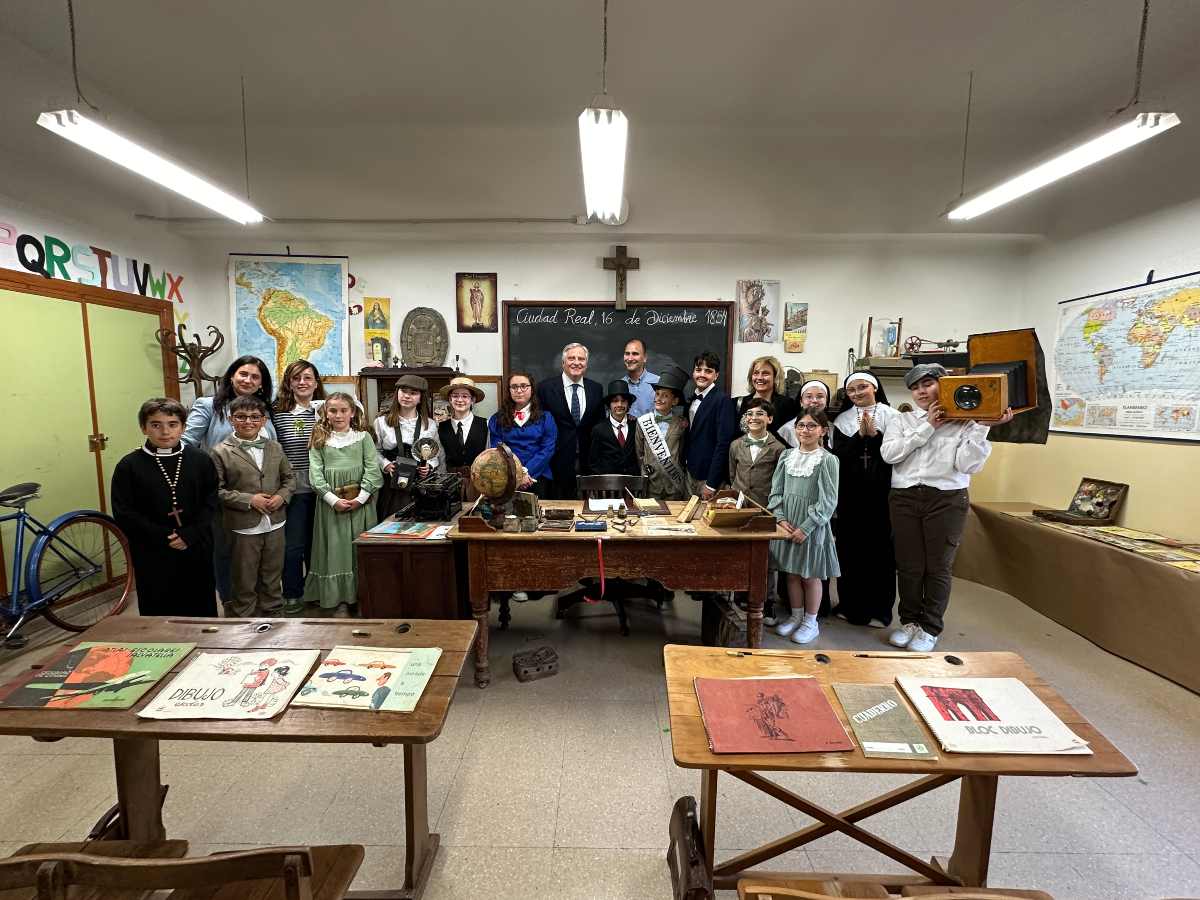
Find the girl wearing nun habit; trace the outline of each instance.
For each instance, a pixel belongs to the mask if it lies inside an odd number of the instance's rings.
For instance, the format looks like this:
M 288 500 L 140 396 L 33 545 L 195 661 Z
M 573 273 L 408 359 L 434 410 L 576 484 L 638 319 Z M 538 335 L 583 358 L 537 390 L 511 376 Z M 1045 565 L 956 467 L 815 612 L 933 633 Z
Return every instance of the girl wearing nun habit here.
M 848 375 L 839 396 L 844 395 L 843 410 L 834 421 L 832 432 L 832 450 L 839 460 L 839 491 L 834 529 L 842 574 L 838 580 L 839 603 L 835 614 L 853 624 L 882 628 L 890 624 L 896 591 L 895 561 L 888 503 L 891 480 L 891 466 L 880 457 L 883 434 L 899 415 L 887 402 L 886 396 L 875 375 L 859 370 Z
M 801 414 L 805 410 L 814 408 L 825 412 L 832 421 L 835 410 L 830 408 L 830 396 L 829 387 L 823 382 L 815 379 L 806 381 L 801 386 L 798 397 Z M 799 448 L 796 427 L 799 416 L 794 416 L 779 427 L 776 436 L 790 448 Z M 827 617 L 831 609 L 828 579 L 822 579 L 822 596 L 818 614 L 819 619 Z M 780 572 L 777 584 L 777 592 L 783 609 L 787 609 L 789 601 L 787 580 L 784 574 Z M 764 624 L 770 626 L 776 624 L 777 620 L 774 615 L 774 610 L 768 610 L 763 619 Z M 823 446 L 827 449 L 831 449 L 829 433 L 835 430 L 831 428 L 826 430 Z

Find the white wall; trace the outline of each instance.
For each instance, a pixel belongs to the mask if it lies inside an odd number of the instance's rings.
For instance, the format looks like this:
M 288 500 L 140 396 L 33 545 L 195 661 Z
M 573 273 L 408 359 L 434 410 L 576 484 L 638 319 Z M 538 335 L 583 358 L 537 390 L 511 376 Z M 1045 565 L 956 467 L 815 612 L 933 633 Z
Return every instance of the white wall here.
M 804 354 L 784 354 L 782 344 L 736 344 L 733 362 L 734 393 L 745 392 L 744 375 L 753 357 L 773 352 L 788 365 L 802 369 L 824 368 L 846 374 L 846 349 L 858 343 L 858 330 L 868 314 L 904 315 L 906 333 L 939 338 L 1020 325 L 1023 277 L 1028 250 L 1024 242 L 939 239 L 780 244 L 643 241 L 630 244 L 630 253 L 641 258 L 641 270 L 629 274 L 629 300 L 732 300 L 738 278 L 779 278 L 782 298 L 809 302 L 809 340 Z M 500 300 L 607 300 L 613 298 L 614 275 L 601 269 L 600 258 L 613 252 L 610 241 L 545 241 L 335 242 L 291 244 L 292 253 L 347 254 L 359 284 L 352 296 L 387 296 L 393 299 L 393 328 L 396 338 L 405 312 L 414 306 L 430 306 L 445 316 L 450 334 L 449 363 L 459 353 L 463 370 L 477 375 L 497 375 L 503 370 L 499 335 L 455 334 L 454 277 L 458 271 L 498 272 Z M 241 241 L 234 245 L 207 241 L 201 256 L 205 270 L 225 272 L 229 251 L 282 252 L 280 245 Z M 361 315 L 352 324 L 355 371 L 363 362 Z
M 1081 476 L 1088 475 L 1131 484 L 1122 519 L 1128 525 L 1200 540 L 1200 525 L 1195 511 L 1200 508 L 1200 479 L 1195 478 L 1200 452 L 1195 443 L 1158 441 L 1051 433 L 1046 447 L 998 445 L 991 463 L 974 484 L 976 498 L 1022 500 L 1061 507 L 1068 501 Z M 1031 253 L 1022 318 L 1037 327 L 1053 378 L 1052 352 L 1057 324 L 1057 303 L 1063 300 L 1143 282 L 1151 268 L 1159 278 L 1200 270 L 1200 201 L 1191 201 L 1090 233 L 1050 242 Z

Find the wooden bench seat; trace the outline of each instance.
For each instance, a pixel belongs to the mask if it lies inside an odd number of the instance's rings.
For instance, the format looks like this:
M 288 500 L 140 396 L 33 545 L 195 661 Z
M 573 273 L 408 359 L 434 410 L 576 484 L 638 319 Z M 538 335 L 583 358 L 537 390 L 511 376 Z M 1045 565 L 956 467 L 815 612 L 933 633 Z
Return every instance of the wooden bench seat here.
M 149 845 L 126 842 L 93 842 L 87 845 L 31 844 L 0 864 L 0 900 L 139 900 L 159 891 L 170 890 L 169 900 L 343 900 L 365 855 L 361 845 L 268 848 L 181 859 L 187 842 L 169 841 Z M 72 847 L 86 852 L 62 851 L 60 847 Z M 25 853 L 21 852 L 51 848 L 50 852 Z
M 738 900 L 833 900 L 837 898 L 853 898 L 857 900 L 880 900 L 897 897 L 881 883 L 820 879 L 755 879 L 741 879 L 738 885 Z M 921 897 L 925 900 L 1054 900 L 1049 894 L 1034 890 L 958 887 L 931 885 L 905 885 L 900 890 L 899 897 Z

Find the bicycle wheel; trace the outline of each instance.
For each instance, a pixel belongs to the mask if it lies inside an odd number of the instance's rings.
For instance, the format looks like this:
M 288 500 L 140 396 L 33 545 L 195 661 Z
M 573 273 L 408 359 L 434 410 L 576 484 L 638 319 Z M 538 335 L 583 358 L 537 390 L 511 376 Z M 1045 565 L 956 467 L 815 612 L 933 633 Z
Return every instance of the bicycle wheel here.
M 58 519 L 36 542 L 29 561 L 28 583 L 32 601 L 43 605 L 41 611 L 50 622 L 65 630 L 81 632 L 102 619 L 124 609 L 133 585 L 133 571 L 127 538 L 113 520 L 99 513 L 83 513 Z

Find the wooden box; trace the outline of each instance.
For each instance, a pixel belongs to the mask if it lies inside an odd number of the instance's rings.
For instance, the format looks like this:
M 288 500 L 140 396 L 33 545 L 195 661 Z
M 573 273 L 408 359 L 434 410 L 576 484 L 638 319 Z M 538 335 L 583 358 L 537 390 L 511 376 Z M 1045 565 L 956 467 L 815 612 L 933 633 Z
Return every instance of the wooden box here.
M 1026 395 L 1028 405 L 1015 407 L 1013 411 L 1017 414 L 1037 408 L 1039 367 L 1038 362 L 1039 350 L 1035 330 L 1030 328 L 969 335 L 968 350 L 971 368 L 987 364 L 1025 361 Z M 994 418 L 1003 413 L 1003 406 L 996 415 L 978 414 L 958 418 Z M 942 401 L 948 413 L 953 405 Z
M 956 420 L 966 419 L 983 420 L 997 419 L 1002 416 L 1009 404 L 1008 387 L 1008 376 L 1000 374 L 969 374 L 957 376 L 943 376 L 939 381 L 939 399 L 947 419 Z

